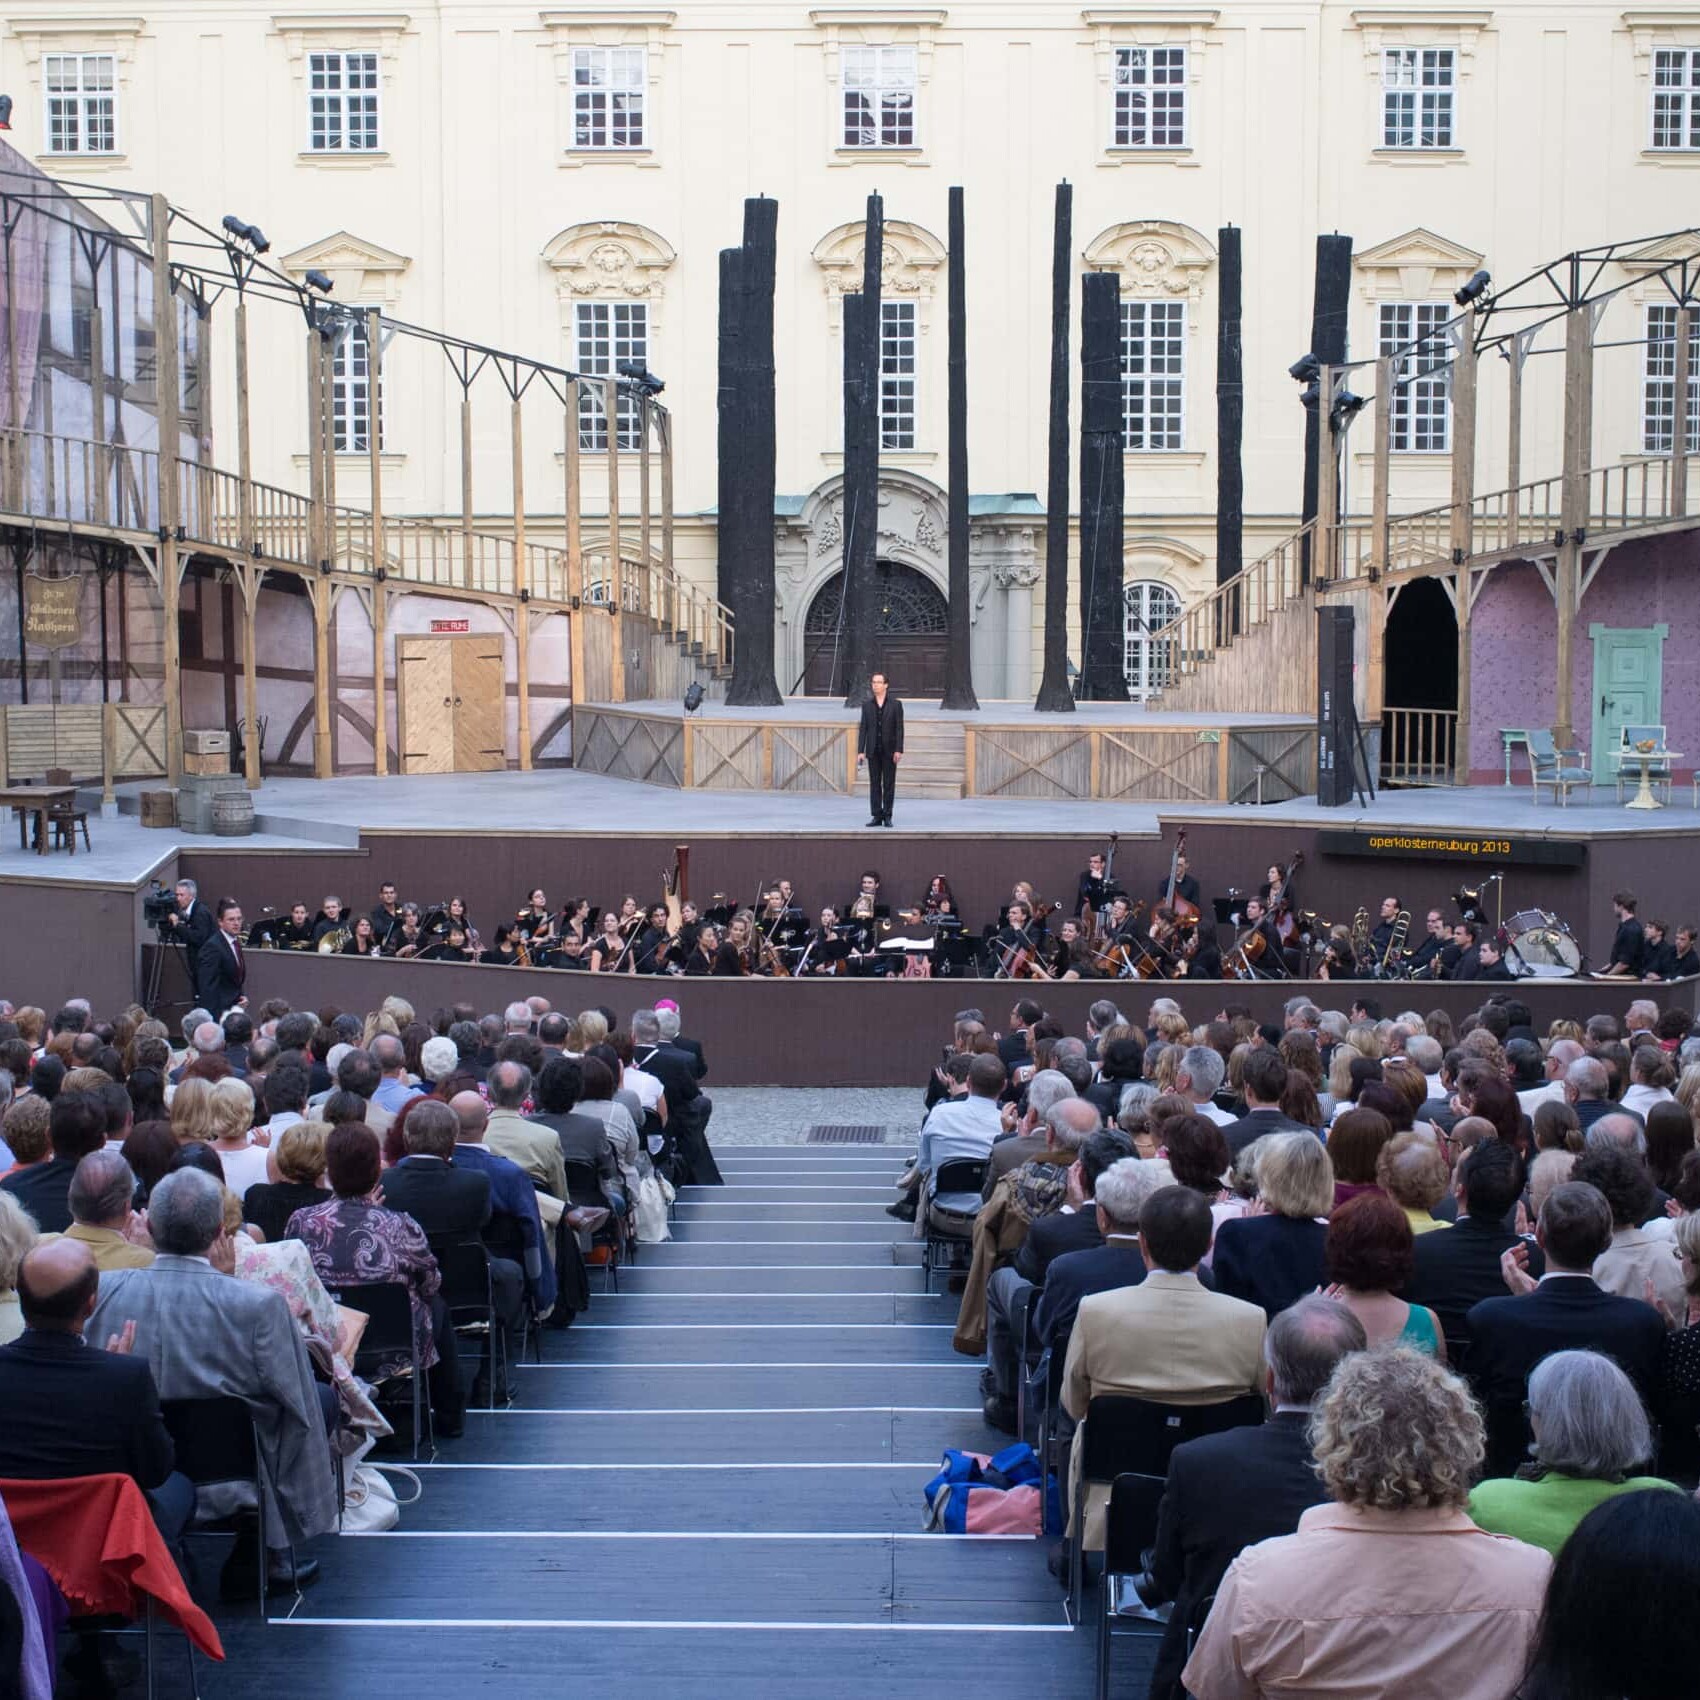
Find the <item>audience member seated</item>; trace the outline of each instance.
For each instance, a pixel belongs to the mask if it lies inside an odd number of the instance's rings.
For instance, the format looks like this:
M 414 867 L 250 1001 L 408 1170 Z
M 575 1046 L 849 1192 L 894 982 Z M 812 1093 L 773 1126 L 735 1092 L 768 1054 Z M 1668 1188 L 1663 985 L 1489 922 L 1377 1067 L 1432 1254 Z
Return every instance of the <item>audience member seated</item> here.
M 267 1121 L 268 1137 L 274 1140 L 288 1127 L 306 1119 L 310 1080 L 309 1071 L 298 1062 L 287 1060 L 287 1055 L 281 1055 L 265 1076 L 262 1091 L 268 1117 Z M 180 1128 L 179 1138 L 185 1137 Z M 174 1125 L 176 1121 L 174 1102 Z
M 0 1127 L 0 1136 L 11 1155 L 11 1163 L 0 1175 L 2 1181 L 30 1167 L 47 1162 L 51 1155 L 51 1106 L 49 1101 L 32 1093 L 15 1099 L 5 1111 Z
M 1224 1127 L 1234 1124 L 1238 1118 L 1215 1103 L 1215 1096 L 1222 1086 L 1226 1070 L 1221 1054 L 1207 1045 L 1191 1045 L 1182 1053 L 1176 1072 L 1175 1089 L 1191 1101 L 1196 1113 Z
M 599 1122 L 611 1149 L 617 1172 L 616 1188 L 634 1207 L 641 1187 L 639 1164 L 640 1144 L 637 1126 L 627 1108 L 615 1099 L 616 1076 L 602 1058 L 592 1054 L 584 1057 L 576 1065 L 580 1072 L 580 1089 L 572 1109 L 574 1115 Z
M 492 1213 L 485 1232 L 485 1243 L 495 1252 L 519 1263 L 524 1273 L 528 1296 L 537 1315 L 546 1315 L 556 1303 L 557 1281 L 552 1258 L 547 1254 L 548 1238 L 541 1220 L 536 1189 L 518 1165 L 488 1150 L 484 1142 L 489 1110 L 476 1090 L 456 1094 L 449 1106 L 457 1121 L 454 1167 L 485 1175 L 489 1181 Z
M 132 1353 L 134 1329 L 120 1330 L 102 1343 L 89 1324 L 99 1297 L 100 1271 L 87 1248 L 67 1235 L 40 1244 L 25 1257 L 18 1284 L 26 1331 L 0 1350 L 0 1407 L 7 1415 L 0 1427 L 0 1478 L 38 1480 L 111 1473 L 129 1475 L 147 1495 L 165 1540 L 175 1542 L 194 1508 L 194 1489 L 187 1477 L 174 1471 L 174 1448 L 162 1417 L 159 1396 L 148 1360 Z
M 0 1183 L 0 1188 L 10 1193 L 29 1212 L 40 1232 L 62 1232 L 72 1225 L 68 1191 L 81 1158 L 104 1147 L 106 1120 L 103 1106 L 93 1094 L 65 1091 L 54 1097 L 50 1109 L 51 1159 L 17 1171 Z
M 1265 1318 L 1256 1306 L 1203 1288 L 1196 1271 L 1211 1242 L 1210 1207 L 1197 1192 L 1171 1185 L 1153 1193 L 1144 1203 L 1139 1220 L 1139 1246 L 1149 1273 L 1140 1284 L 1086 1296 L 1079 1304 L 1064 1367 L 1061 1400 L 1064 1411 L 1078 1423 L 1085 1417 L 1090 1400 L 1102 1394 L 1124 1394 L 1169 1404 L 1208 1406 L 1247 1393 L 1259 1386 Z M 1085 1546 L 1101 1549 L 1107 1487 L 1094 1487 L 1085 1509 Z M 1071 1517 L 1081 1515 L 1077 1488 L 1080 1446 L 1077 1434 L 1070 1470 Z
M 1570 1350 L 1553 1353 L 1535 1366 L 1528 1380 L 1528 1413 L 1534 1462 L 1521 1468 L 1516 1478 L 1484 1480 L 1471 1492 L 1469 1512 L 1480 1527 L 1536 1545 L 1556 1556 L 1582 1517 L 1604 1498 L 1648 1488 L 1674 1489 L 1674 1483 L 1631 1473 L 1652 1463 L 1654 1448 L 1652 1428 L 1635 1387 L 1616 1363 L 1594 1351 Z
M 1419 1697 L 1510 1695 L 1525 1671 L 1551 1561 L 1537 1549 L 1486 1534 L 1466 1514 L 1467 1497 L 1484 1450 L 1483 1423 L 1463 1383 L 1432 1359 L 1404 1349 L 1348 1355 L 1334 1373 L 1311 1423 L 1315 1454 L 1330 1503 L 1303 1512 L 1296 1533 L 1249 1547 L 1229 1565 L 1202 1634 L 1182 1675 L 1187 1690 L 1208 1700 L 1243 1700 L 1284 1691 L 1317 1700 L 1374 1694 Z
M 1464 1367 L 1487 1418 L 1487 1475 L 1513 1475 L 1528 1455 L 1529 1434 L 1525 1413 L 1529 1373 L 1540 1360 L 1561 1349 L 1589 1349 L 1606 1354 L 1626 1370 L 1645 1404 L 1651 1405 L 1657 1393 L 1666 1326 L 1657 1311 L 1644 1301 L 1608 1294 L 1597 1285 L 1590 1272 L 1611 1241 L 1611 1212 L 1604 1198 L 1594 1187 L 1572 1182 L 1554 1189 L 1541 1212 L 1536 1235 L 1545 1256 L 1545 1272 L 1538 1283 L 1528 1272 L 1520 1244 L 1505 1252 L 1501 1266 L 1512 1295 L 1483 1299 L 1468 1312 L 1465 1324 L 1469 1339 Z
M 1218 1293 L 1259 1305 L 1267 1317 L 1273 1317 L 1304 1294 L 1316 1291 L 1324 1279 L 1325 1218 L 1332 1208 L 1335 1186 L 1330 1156 L 1314 1133 L 1266 1135 L 1261 1143 L 1255 1171 L 1262 1211 L 1226 1221 L 1217 1230 L 1211 1265 Z
M 1445 1361 L 1445 1347 L 1435 1314 L 1426 1307 L 1412 1305 L 1395 1295 L 1409 1283 L 1414 1261 L 1414 1237 L 1400 1207 L 1379 1192 L 1350 1198 L 1331 1213 L 1325 1245 L 1325 1273 L 1330 1284 L 1327 1294 L 1345 1304 L 1363 1325 L 1371 1348 L 1390 1343 L 1409 1347 Z
M 211 1097 L 213 1147 L 223 1167 L 227 1187 L 239 1197 L 244 1197 L 250 1187 L 264 1183 L 268 1170 L 268 1152 L 265 1146 L 254 1143 L 250 1136 L 255 1105 L 252 1090 L 242 1079 L 229 1078 L 214 1084 Z
M 236 1397 L 249 1406 L 275 1504 L 266 1530 L 279 1544 L 267 1555 L 269 1576 L 279 1587 L 304 1586 L 317 1577 L 317 1560 L 297 1558 L 292 1571 L 285 1545 L 297 1546 L 334 1527 L 337 1517 L 326 1431 L 327 1394 L 322 1399 L 303 1343 L 282 1297 L 266 1288 L 228 1278 L 234 1267 L 234 1249 L 224 1223 L 223 1188 L 208 1175 L 188 1167 L 162 1179 L 150 1198 L 149 1227 L 157 1255 L 152 1268 L 116 1270 L 102 1276 L 98 1301 L 86 1332 L 101 1340 L 134 1325 L 134 1351 L 150 1363 L 161 1400 Z M 242 1539 L 225 1566 L 220 1588 L 226 1600 L 256 1597 L 259 1579 L 257 1539 Z
M 1608 1115 L 1629 1113 L 1610 1098 L 1610 1075 L 1606 1065 L 1598 1056 L 1581 1056 L 1567 1067 L 1564 1081 L 1565 1095 L 1575 1112 L 1585 1135 L 1599 1119 Z
M 1102 1243 L 1093 1202 L 1097 1178 L 1114 1163 L 1137 1154 L 1133 1137 L 1115 1127 L 1090 1134 L 1080 1148 L 1068 1188 L 1068 1198 L 1060 1208 L 1032 1223 L 1015 1261 L 1016 1274 L 1035 1286 L 1043 1286 L 1053 1261 L 1069 1252 L 1094 1248 Z
M 491 1106 L 484 1140 L 489 1149 L 517 1164 L 546 1194 L 566 1202 L 567 1186 L 562 1145 L 554 1130 L 525 1115 L 524 1108 L 532 1093 L 533 1075 L 525 1064 L 505 1060 L 496 1062 L 487 1073 L 486 1086 Z
M 623 1218 L 630 1202 L 623 1192 L 614 1150 L 606 1123 L 578 1108 L 582 1091 L 585 1064 L 560 1055 L 547 1061 L 536 1083 L 537 1111 L 528 1119 L 536 1128 L 546 1130 L 555 1138 L 563 1167 L 567 1160 L 593 1168 L 601 1195 L 573 1198 L 575 1205 L 602 1203 Z M 500 1064 L 492 1079 L 500 1077 Z
M 948 1098 L 937 1103 L 922 1126 L 913 1167 L 897 1182 L 902 1197 L 886 1211 L 901 1220 L 915 1220 L 919 1199 L 926 1180 L 943 1163 L 959 1159 L 987 1159 L 1005 1127 L 998 1102 L 1008 1079 L 1005 1065 L 996 1055 L 977 1055 L 970 1062 L 967 1093 L 962 1099 Z
M 1053 1105 L 1076 1094 L 1067 1077 L 1055 1069 L 1041 1069 L 1034 1074 L 1028 1086 L 1025 1110 L 1011 1132 L 999 1134 L 992 1147 L 983 1193 L 988 1201 L 997 1182 L 1006 1173 L 1044 1152 L 1051 1145 L 1046 1116 Z
M 327 1202 L 326 1141 L 331 1129 L 325 1121 L 305 1121 L 292 1124 L 269 1146 L 267 1173 L 277 1177 L 249 1187 L 243 1196 L 244 1218 L 260 1230 L 268 1244 L 288 1238 L 288 1225 L 294 1213 Z
M 1355 1107 L 1346 1110 L 1336 1117 L 1328 1132 L 1327 1146 L 1335 1177 L 1334 1204 L 1338 1205 L 1353 1197 L 1379 1189 L 1376 1178 L 1380 1153 L 1393 1137 L 1393 1126 L 1389 1117 L 1373 1107 Z
M 1241 1117 L 1228 1123 L 1224 1129 L 1230 1153 L 1236 1157 L 1247 1145 L 1269 1133 L 1288 1131 L 1313 1131 L 1283 1112 L 1281 1105 L 1289 1084 L 1289 1070 L 1278 1051 L 1260 1047 L 1251 1051 L 1242 1068 L 1241 1089 L 1246 1111 Z
M 1609 1498 L 1586 1515 L 1555 1559 L 1528 1671 L 1515 1691 L 1516 1700 L 1565 1700 L 1581 1696 L 1610 1696 L 1614 1700 L 1665 1700 L 1693 1690 L 1693 1651 L 1689 1635 L 1672 1632 L 1671 1625 L 1691 1622 L 1692 1603 L 1700 1594 L 1700 1509 L 1684 1495 L 1649 1490 Z
M 1377 1160 L 1377 1183 L 1404 1213 L 1413 1234 L 1419 1236 L 1451 1225 L 1435 1218 L 1431 1211 L 1446 1197 L 1450 1183 L 1450 1172 L 1433 1135 L 1405 1130 L 1397 1134 L 1381 1151 Z
M 1571 1180 L 1594 1186 L 1604 1197 L 1612 1213 L 1612 1241 L 1593 1266 L 1593 1279 L 1608 1293 L 1662 1304 L 1665 1314 L 1676 1315 L 1686 1307 L 1686 1289 L 1670 1237 L 1646 1233 L 1640 1225 L 1654 1216 L 1656 1194 L 1643 1160 L 1625 1148 L 1590 1148 L 1576 1161 Z
M 133 1211 L 137 1180 L 121 1151 L 107 1146 L 84 1157 L 78 1165 L 67 1196 L 73 1220 L 63 1235 L 43 1235 L 44 1240 L 63 1238 L 86 1245 L 99 1271 L 148 1267 L 155 1257 L 144 1223 Z
M 294 1214 L 287 1225 L 287 1236 L 305 1242 L 320 1280 L 332 1292 L 351 1285 L 399 1283 L 407 1288 L 413 1318 L 415 1355 L 429 1373 L 432 1411 L 438 1434 L 453 1438 L 464 1430 L 464 1406 L 457 1351 L 445 1306 L 439 1301 L 440 1273 L 423 1230 L 412 1218 L 374 1202 L 382 1172 L 378 1137 L 360 1123 L 336 1127 L 326 1139 L 326 1161 L 333 1197 Z M 399 1357 L 378 1366 L 373 1381 L 407 1372 L 410 1360 Z
M 1180 1674 L 1188 1656 L 1188 1630 L 1198 1606 L 1217 1592 L 1227 1568 L 1241 1552 L 1259 1542 L 1294 1533 L 1304 1511 L 1327 1500 L 1310 1442 L 1311 1411 L 1343 1359 L 1367 1346 L 1362 1324 L 1338 1302 L 1314 1295 L 1300 1300 L 1273 1319 L 1264 1338 L 1264 1393 L 1270 1413 L 1264 1424 L 1239 1427 L 1182 1444 L 1172 1453 L 1148 1572 L 1139 1582 L 1139 1596 L 1149 1608 L 1174 1602 L 1149 1688 L 1150 1700 L 1185 1700 Z
M 25 1258 L 38 1242 L 36 1226 L 29 1213 L 8 1194 L 0 1193 L 0 1345 L 20 1337 L 25 1326 L 17 1283 L 20 1268 Z
M 428 1099 L 410 1107 L 405 1129 L 406 1157 L 382 1175 L 381 1192 L 385 1205 L 421 1226 L 435 1255 L 454 1246 L 483 1246 L 483 1233 L 493 1214 L 488 1176 L 454 1164 L 459 1123 L 449 1105 Z M 489 1260 L 491 1294 L 496 1317 L 502 1329 L 505 1355 L 499 1362 L 494 1399 L 500 1403 L 508 1399 L 505 1369 L 516 1362 L 521 1341 L 524 1276 L 519 1264 L 493 1255 Z M 471 1402 L 481 1404 L 488 1395 L 482 1370 L 471 1391 Z

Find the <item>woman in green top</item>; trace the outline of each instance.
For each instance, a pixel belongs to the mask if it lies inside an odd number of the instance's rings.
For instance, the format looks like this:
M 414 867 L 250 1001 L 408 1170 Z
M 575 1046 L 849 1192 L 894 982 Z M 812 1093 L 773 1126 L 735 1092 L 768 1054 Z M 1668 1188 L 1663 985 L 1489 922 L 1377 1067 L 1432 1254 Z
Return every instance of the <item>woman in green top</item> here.
M 1595 1506 L 1610 1497 L 1643 1489 L 1678 1488 L 1666 1480 L 1629 1473 L 1652 1459 L 1652 1433 L 1640 1398 L 1627 1375 L 1611 1359 L 1590 1351 L 1569 1349 L 1543 1359 L 1529 1376 L 1528 1401 L 1536 1462 L 1514 1478 L 1483 1481 L 1472 1492 L 1467 1509 L 1480 1528 L 1509 1535 L 1557 1554 L 1577 1524 Z
M 1371 1348 L 1390 1342 L 1415 1349 L 1445 1363 L 1445 1346 L 1434 1312 L 1397 1298 L 1397 1291 L 1408 1284 L 1414 1271 L 1414 1233 L 1404 1210 L 1382 1191 L 1364 1192 L 1336 1206 L 1331 1214 L 1324 1249 L 1327 1295 L 1344 1303 L 1363 1324 Z

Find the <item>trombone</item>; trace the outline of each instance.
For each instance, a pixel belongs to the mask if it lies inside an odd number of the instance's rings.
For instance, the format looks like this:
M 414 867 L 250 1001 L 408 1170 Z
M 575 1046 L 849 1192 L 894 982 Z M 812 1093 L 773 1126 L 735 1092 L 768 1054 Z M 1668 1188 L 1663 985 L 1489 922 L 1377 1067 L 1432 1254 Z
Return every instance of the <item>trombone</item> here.
M 1402 957 L 1412 918 L 1409 910 L 1401 909 L 1396 913 L 1390 932 L 1389 941 L 1375 970 L 1377 978 L 1387 978 L 1392 968 Z

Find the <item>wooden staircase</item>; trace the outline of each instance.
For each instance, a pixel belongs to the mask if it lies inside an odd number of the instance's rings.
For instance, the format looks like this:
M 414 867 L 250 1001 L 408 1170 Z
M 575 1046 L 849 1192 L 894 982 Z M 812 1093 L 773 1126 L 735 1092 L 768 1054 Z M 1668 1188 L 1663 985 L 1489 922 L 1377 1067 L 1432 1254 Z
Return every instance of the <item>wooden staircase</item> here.
M 965 769 L 965 742 L 963 723 L 911 716 L 906 719 L 904 756 L 898 771 L 897 799 L 900 807 L 905 799 L 960 799 L 964 793 Z

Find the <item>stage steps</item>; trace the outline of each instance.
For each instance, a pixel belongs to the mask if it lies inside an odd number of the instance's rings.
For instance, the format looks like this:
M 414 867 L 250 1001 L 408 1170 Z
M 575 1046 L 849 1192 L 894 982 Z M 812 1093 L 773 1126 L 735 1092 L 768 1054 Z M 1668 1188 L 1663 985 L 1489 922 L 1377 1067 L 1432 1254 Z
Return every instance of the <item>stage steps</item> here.
M 905 750 L 898 776 L 898 799 L 960 799 L 964 793 L 965 769 L 965 737 L 962 723 L 930 720 L 912 716 L 907 718 L 905 728 Z

